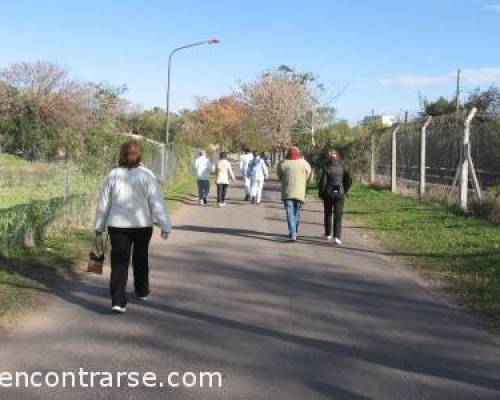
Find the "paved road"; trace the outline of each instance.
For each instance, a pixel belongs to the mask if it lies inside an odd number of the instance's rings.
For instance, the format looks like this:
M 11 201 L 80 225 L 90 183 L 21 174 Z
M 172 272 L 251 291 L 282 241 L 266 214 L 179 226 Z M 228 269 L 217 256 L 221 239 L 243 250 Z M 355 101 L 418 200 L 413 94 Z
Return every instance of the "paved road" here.
M 13 336 L 0 344 L 0 371 L 76 371 L 80 368 L 90 371 L 153 371 L 164 379 L 170 371 L 220 371 L 224 374 L 223 389 L 78 389 L 0 389 L 1 399 L 318 399 L 500 399 L 500 347 L 495 338 L 481 330 L 472 318 L 448 305 L 446 301 L 420 283 L 413 274 L 370 247 L 353 224 L 347 230 L 343 249 L 327 245 L 320 239 L 322 214 L 318 202 L 308 202 L 303 213 L 302 240 L 295 244 L 285 242 L 284 214 L 275 183 L 270 183 L 264 197 L 266 204 L 256 207 L 232 199 L 226 208 L 200 207 L 187 198 L 188 205 L 174 216 L 176 231 L 168 242 L 154 241 L 152 248 L 152 269 L 153 295 L 147 303 L 131 301 L 127 315 L 110 316 L 106 277 L 85 277 L 81 283 L 48 299 L 47 305 L 26 320 Z M 231 189 L 229 198 L 240 199 L 240 190 Z

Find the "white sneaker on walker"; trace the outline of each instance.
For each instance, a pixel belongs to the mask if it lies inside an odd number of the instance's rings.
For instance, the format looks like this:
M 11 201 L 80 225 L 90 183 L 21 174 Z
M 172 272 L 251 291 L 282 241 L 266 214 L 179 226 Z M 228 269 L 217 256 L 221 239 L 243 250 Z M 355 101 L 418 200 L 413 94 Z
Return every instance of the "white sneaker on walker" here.
M 341 239 L 336 237 L 337 238 L 334 238 L 335 243 L 338 245 L 342 245 L 342 243 Z
M 112 308 L 112 312 L 115 313 L 125 313 L 126 311 L 126 307 L 114 306 Z
M 325 234 L 324 239 L 328 241 L 332 241 L 333 239 L 334 238 L 330 235 L 326 235 Z

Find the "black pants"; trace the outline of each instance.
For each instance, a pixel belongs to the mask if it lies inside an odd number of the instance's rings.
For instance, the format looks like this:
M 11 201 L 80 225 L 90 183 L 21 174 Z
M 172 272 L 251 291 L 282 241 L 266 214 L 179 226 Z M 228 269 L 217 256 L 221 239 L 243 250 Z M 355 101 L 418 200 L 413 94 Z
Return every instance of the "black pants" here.
M 203 201 L 206 203 L 209 192 L 210 185 L 210 181 L 208 180 L 197 180 L 198 186 L 199 200 Z
M 333 217 L 333 235 L 337 238 L 341 239 L 342 229 L 342 220 L 344 204 L 344 194 L 334 194 L 325 196 L 324 201 L 324 218 L 325 236 L 332 236 L 332 215 Z
M 130 257 L 132 252 L 132 259 L 134 278 L 134 284 L 136 295 L 141 297 L 149 295 L 149 280 L 148 249 L 153 230 L 153 227 L 139 228 L 122 228 L 108 227 L 111 245 L 111 270 L 110 289 L 113 306 L 118 306 L 125 307 L 127 303 L 126 289 L 128 277 L 128 268 L 130 261 Z
M 229 184 L 217 184 L 217 203 L 223 203 L 225 202 L 228 185 Z

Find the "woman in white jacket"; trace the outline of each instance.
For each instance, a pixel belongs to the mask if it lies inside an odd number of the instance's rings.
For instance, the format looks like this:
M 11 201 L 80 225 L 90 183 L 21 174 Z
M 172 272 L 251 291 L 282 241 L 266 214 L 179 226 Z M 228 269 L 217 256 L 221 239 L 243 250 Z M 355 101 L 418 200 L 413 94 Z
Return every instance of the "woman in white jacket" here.
M 130 140 L 121 146 L 119 166 L 113 169 L 106 178 L 100 193 L 96 210 L 95 229 L 97 236 L 103 233 L 107 225 L 111 243 L 111 270 L 110 289 L 112 301 L 112 311 L 121 313 L 125 312 L 127 303 L 126 289 L 128 277 L 128 269 L 131 253 L 133 266 L 135 291 L 137 298 L 145 300 L 149 294 L 149 280 L 148 249 L 153 230 L 153 224 L 158 224 L 161 228 L 161 237 L 166 240 L 171 229 L 171 224 L 159 185 L 153 172 L 141 165 L 141 158 L 142 150 L 139 140 Z
M 268 170 L 267 166 L 265 162 L 258 153 L 254 152 L 254 156 L 253 160 L 249 162 L 248 170 L 247 174 L 250 181 L 251 193 L 252 199 L 252 203 L 260 204 L 264 182 L 268 177 Z
M 230 180 L 236 183 L 236 179 L 232 169 L 231 164 L 227 159 L 227 153 L 223 151 L 220 155 L 220 158 L 216 165 L 216 174 L 217 196 L 217 202 L 219 207 L 223 207 L 227 204 L 225 203 L 227 190 Z

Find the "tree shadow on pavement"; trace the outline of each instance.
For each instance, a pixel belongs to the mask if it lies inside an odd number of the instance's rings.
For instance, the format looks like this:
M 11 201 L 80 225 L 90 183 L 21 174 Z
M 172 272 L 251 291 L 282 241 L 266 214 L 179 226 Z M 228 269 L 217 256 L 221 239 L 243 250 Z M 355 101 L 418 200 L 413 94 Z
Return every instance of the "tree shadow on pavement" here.
M 260 240 L 264 240 L 278 242 L 288 242 L 288 236 L 252 230 L 236 228 L 215 227 L 211 227 L 191 225 L 181 225 L 175 227 L 175 230 L 202 233 L 208 233 L 218 235 L 225 235 L 242 237 Z
M 362 360 L 383 367 L 450 380 L 496 390 L 500 390 L 500 380 L 455 369 L 441 367 L 442 361 L 438 355 L 426 354 L 425 360 L 417 360 L 412 356 L 400 357 L 389 352 L 379 351 L 369 348 L 364 348 L 362 352 L 356 347 L 348 344 L 317 338 L 304 336 L 292 333 L 277 330 L 206 313 L 155 302 L 144 303 L 145 307 L 156 309 L 166 313 L 175 315 L 220 326 L 228 329 L 242 331 L 249 334 L 278 340 L 330 354 L 336 357 L 344 357 Z
M 299 234 L 296 244 L 302 244 L 332 248 L 338 251 L 343 251 L 375 254 L 383 256 L 416 257 L 443 258 L 480 257 L 496 255 L 500 254 L 500 250 L 494 249 L 489 251 L 469 252 L 455 253 L 433 252 L 417 252 L 399 251 L 379 250 L 368 248 L 345 245 L 336 246 L 331 242 L 319 237 L 304 236 Z M 286 235 L 282 235 L 259 231 L 236 228 L 212 227 L 189 225 L 176 226 L 175 230 L 183 231 L 214 234 L 215 235 L 225 235 L 243 237 L 258 240 L 287 243 L 291 243 Z
M 353 392 L 331 384 L 323 382 L 315 381 L 310 381 L 306 384 L 317 392 L 330 399 L 355 400 L 369 400 L 372 398 L 357 394 Z

